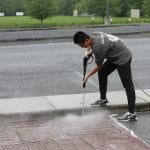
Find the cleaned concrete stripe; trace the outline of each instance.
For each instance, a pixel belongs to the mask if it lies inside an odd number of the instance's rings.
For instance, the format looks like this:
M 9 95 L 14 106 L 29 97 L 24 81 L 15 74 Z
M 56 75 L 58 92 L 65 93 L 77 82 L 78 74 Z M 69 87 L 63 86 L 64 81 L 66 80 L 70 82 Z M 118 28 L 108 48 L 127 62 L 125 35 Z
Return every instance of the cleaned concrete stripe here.
M 57 109 L 77 108 L 81 108 L 82 107 L 82 103 L 83 99 L 82 94 L 74 94 L 72 95 L 63 95 L 49 96 L 47 97 L 48 99 L 56 108 Z M 116 91 L 114 92 L 108 92 L 107 96 L 109 101 L 108 106 L 125 105 L 127 105 L 127 99 L 124 91 Z M 86 93 L 85 96 L 85 107 L 90 107 L 90 103 L 91 103 L 96 100 L 99 96 L 99 95 L 98 91 L 97 93 Z M 137 97 L 136 102 L 136 104 L 148 104 L 148 100 L 147 102 L 143 97 L 142 99 L 142 95 L 141 93 L 141 98 Z

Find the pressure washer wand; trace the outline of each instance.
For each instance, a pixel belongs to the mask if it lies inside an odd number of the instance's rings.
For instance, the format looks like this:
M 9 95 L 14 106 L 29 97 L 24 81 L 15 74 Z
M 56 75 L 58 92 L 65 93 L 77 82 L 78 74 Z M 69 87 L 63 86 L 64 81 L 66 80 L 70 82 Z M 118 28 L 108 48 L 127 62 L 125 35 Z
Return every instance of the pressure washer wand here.
M 86 82 L 83 82 L 83 88 L 82 93 L 83 97 L 82 108 L 82 116 L 84 116 L 85 112 L 85 104 L 84 106 L 85 102 L 85 92 Z M 86 70 L 88 58 L 86 57 L 84 57 L 83 60 L 83 81 L 84 81 L 86 73 Z
M 84 87 L 82 93 L 83 97 L 82 108 L 82 116 L 86 115 L 85 114 L 85 104 L 84 106 L 85 102 L 85 89 Z
M 83 81 L 84 81 L 86 74 L 86 70 L 88 58 L 86 57 L 84 57 L 83 60 Z M 86 82 L 83 82 L 83 88 L 85 88 L 86 84 Z
M 93 57 L 92 52 L 88 54 L 88 55 L 83 58 L 83 81 L 84 81 L 86 75 L 86 68 L 87 68 L 87 65 L 93 62 L 94 57 Z M 86 83 L 87 81 L 86 81 L 83 83 L 83 88 L 85 88 L 86 87 Z M 91 59 L 91 60 L 90 59 Z M 90 61 L 89 61 L 90 60 Z
M 91 52 L 90 54 L 89 54 L 83 58 L 83 81 L 85 80 L 86 72 L 87 65 L 91 63 L 92 62 L 94 58 L 93 57 Z M 86 81 L 84 82 L 83 83 L 83 93 L 82 91 L 83 95 L 83 100 L 82 105 L 83 103 L 82 108 L 82 116 L 84 116 L 85 110 L 85 91 L 86 83 L 88 81 Z M 92 59 L 89 63 L 88 61 L 91 57 Z

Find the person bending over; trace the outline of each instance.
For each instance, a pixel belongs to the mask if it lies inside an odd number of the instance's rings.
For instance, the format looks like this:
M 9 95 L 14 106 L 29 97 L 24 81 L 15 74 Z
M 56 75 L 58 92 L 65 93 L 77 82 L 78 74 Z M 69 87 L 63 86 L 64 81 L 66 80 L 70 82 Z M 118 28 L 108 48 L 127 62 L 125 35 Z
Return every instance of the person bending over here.
M 109 103 L 108 102 L 106 95 L 107 91 L 107 81 L 108 75 L 110 75 L 116 68 L 117 70 L 119 75 L 124 88 L 125 88 L 126 93 L 128 102 L 128 112 L 127 112 L 117 120 L 128 121 L 133 121 L 137 120 L 137 117 L 135 113 L 135 101 L 136 99 L 134 85 L 132 79 L 131 67 L 132 55 L 131 51 L 129 49 L 123 42 L 119 37 L 111 35 L 106 33 L 100 32 L 94 32 L 90 34 L 90 35 L 84 32 L 80 31 L 79 31 L 74 34 L 74 35 L 73 39 L 75 44 L 78 44 L 81 48 L 85 48 L 92 49 L 95 59 L 96 66 L 88 73 L 87 73 L 83 82 L 87 82 L 88 78 L 95 74 L 98 71 L 99 87 L 100 95 L 100 99 L 99 99 L 90 105 L 97 105 Z

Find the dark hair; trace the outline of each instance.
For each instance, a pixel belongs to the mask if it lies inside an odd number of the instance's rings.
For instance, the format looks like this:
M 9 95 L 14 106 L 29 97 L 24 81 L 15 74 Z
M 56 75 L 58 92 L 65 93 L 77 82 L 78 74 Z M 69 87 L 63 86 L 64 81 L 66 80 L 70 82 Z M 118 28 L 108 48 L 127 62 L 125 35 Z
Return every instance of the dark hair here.
M 91 37 L 89 35 L 81 31 L 79 31 L 74 34 L 74 38 L 73 39 L 75 44 L 83 44 L 85 40 L 85 39 L 89 39 Z

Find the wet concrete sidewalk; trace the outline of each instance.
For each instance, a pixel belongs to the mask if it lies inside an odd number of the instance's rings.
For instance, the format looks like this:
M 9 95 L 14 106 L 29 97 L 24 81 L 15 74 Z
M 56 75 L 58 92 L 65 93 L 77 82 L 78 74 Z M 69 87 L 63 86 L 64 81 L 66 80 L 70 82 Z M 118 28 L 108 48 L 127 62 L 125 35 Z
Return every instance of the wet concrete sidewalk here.
M 84 105 L 85 111 L 90 112 L 95 111 L 95 112 L 99 111 L 100 106 L 96 108 L 98 109 L 92 108 L 90 104 L 96 100 L 99 96 L 99 92 L 93 93 L 86 93 L 86 91 L 85 90 L 84 98 L 83 100 L 83 93 L 80 94 L 60 95 L 55 95 L 36 97 L 30 97 L 18 98 L 0 99 L 0 117 L 7 118 L 26 116 L 34 116 L 46 114 L 53 116 L 54 115 L 58 115 L 70 113 L 75 112 L 75 113 L 80 111 L 81 112 Z M 106 109 L 111 110 L 115 110 L 115 111 L 119 110 L 119 112 L 127 111 L 127 100 L 126 95 L 124 91 L 109 91 L 107 95 L 109 102 L 107 105 Z M 150 98 L 146 95 L 140 90 L 136 90 L 136 111 L 150 111 Z M 143 90 L 149 94 L 150 93 L 150 89 Z
M 0 150 L 150 150 L 150 147 L 143 142 L 138 138 L 132 135 L 132 133 L 121 126 L 113 119 L 109 116 L 107 112 L 102 110 L 98 113 L 90 114 L 86 114 L 85 116 L 69 115 L 63 117 L 51 118 L 29 118 L 25 121 L 20 121 L 9 123 L 0 123 Z
M 82 94 L 70 95 L 64 95 L 44 97 L 14 99 L 4 100 L 0 100 L 0 150 L 150 150 L 149 145 L 145 143 L 139 138 L 131 131 L 124 127 L 116 120 L 118 116 L 114 118 L 110 113 L 110 112 L 107 108 L 109 107 L 121 110 L 123 105 L 127 110 L 127 104 L 125 96 L 121 90 L 116 92 L 109 92 L 108 96 L 111 100 L 108 107 L 94 107 L 94 108 L 89 107 L 90 103 L 93 99 L 98 97 L 98 93 L 87 93 L 85 99 L 85 109 L 84 116 L 82 116 Z M 140 90 L 136 91 L 137 97 L 137 104 L 144 109 L 149 107 L 149 100 Z M 150 91 L 148 88 L 146 92 Z M 130 122 L 131 124 L 134 122 Z

